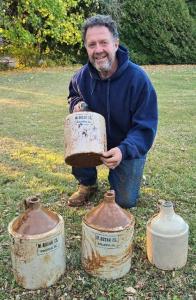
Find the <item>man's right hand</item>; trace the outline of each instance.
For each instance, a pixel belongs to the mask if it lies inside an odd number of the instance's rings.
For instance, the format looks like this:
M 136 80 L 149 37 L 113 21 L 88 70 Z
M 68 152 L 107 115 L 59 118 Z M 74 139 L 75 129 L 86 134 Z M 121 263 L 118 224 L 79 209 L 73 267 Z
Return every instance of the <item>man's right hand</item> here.
M 102 159 L 102 161 L 108 168 L 113 169 L 114 169 L 121 163 L 122 159 L 122 153 L 120 149 L 121 148 L 115 147 L 113 148 L 108 151 L 102 153 L 101 161 Z
M 73 111 L 73 112 L 77 112 L 84 111 L 84 108 L 86 104 L 84 101 L 81 101 L 75 105 Z

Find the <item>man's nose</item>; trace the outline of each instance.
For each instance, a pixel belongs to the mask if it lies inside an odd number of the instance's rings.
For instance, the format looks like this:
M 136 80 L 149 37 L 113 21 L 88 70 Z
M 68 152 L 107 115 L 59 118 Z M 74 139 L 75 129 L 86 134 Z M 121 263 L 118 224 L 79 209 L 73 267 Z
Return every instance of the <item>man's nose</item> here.
M 103 51 L 103 48 L 100 44 L 96 44 L 95 51 L 97 53 L 99 53 Z

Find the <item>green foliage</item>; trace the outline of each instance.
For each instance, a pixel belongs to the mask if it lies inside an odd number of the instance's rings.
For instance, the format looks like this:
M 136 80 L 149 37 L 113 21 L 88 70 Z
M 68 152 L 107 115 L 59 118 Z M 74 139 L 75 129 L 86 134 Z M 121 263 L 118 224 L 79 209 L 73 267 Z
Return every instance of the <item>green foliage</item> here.
M 192 18 L 193 22 L 193 34 L 196 41 L 196 1 L 194 0 L 188 0 L 186 1 L 189 11 L 189 12 L 193 19 Z
M 84 20 L 85 15 L 84 13 L 89 7 L 92 1 L 88 0 L 72 0 L 68 1 L 58 0 L 20 0 L 16 1 L 12 0 L 3 1 L 2 5 L 1 16 L 3 21 L 1 25 L 1 34 L 8 44 L 7 46 L 7 50 L 20 58 L 25 57 L 28 61 L 28 56 L 32 57 L 32 51 L 34 54 L 34 58 L 48 57 L 57 55 L 62 56 L 66 50 L 70 57 L 77 50 L 81 48 L 82 40 L 81 41 L 80 27 Z M 72 46 L 74 50 L 69 51 Z
M 188 6 L 190 14 L 195 18 L 196 18 L 196 1 L 194 0 L 186 0 L 186 2 Z
M 120 21 L 123 11 L 123 2 L 125 1 L 119 0 L 99 0 L 99 12 L 102 14 L 107 14 L 111 16 L 114 19 L 118 26 L 120 26 Z
M 132 57 L 138 62 L 146 64 L 165 63 L 173 64 L 178 63 L 192 63 L 196 61 L 195 52 L 195 41 L 193 35 L 192 24 L 192 20 L 189 14 L 188 8 L 183 0 L 162 0 L 164 1 L 152 0 L 147 1 L 141 0 L 129 0 L 124 3 L 123 11 L 124 13 L 121 19 L 121 37 L 130 50 Z

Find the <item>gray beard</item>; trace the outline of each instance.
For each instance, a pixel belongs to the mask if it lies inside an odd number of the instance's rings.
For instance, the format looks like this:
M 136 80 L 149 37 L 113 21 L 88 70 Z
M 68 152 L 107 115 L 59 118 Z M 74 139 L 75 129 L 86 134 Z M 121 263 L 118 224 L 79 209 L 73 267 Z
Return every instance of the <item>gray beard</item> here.
M 95 69 L 96 68 L 98 72 L 109 72 L 111 70 L 112 66 L 112 62 L 108 60 L 104 65 L 100 66 L 98 66 L 95 62 L 94 64 Z

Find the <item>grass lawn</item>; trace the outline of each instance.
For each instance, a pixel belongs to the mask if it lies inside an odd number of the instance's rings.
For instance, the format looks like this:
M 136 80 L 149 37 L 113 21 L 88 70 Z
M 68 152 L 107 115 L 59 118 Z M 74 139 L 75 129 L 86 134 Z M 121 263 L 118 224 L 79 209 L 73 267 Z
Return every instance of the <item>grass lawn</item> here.
M 82 268 L 80 261 L 81 237 L 81 220 L 88 208 L 75 209 L 67 207 L 66 203 L 67 197 L 76 189 L 76 182 L 71 173 L 71 168 L 64 163 L 63 129 L 65 116 L 69 113 L 66 100 L 69 81 L 74 72 L 73 68 L 62 68 L 41 70 L 15 71 L 0 72 L 0 210 L 0 299 L 35 299 L 66 300 L 79 299 L 114 300 L 167 299 L 176 300 L 195 299 L 194 289 L 196 285 L 194 278 L 196 267 L 196 246 L 195 195 L 196 153 L 195 148 L 196 126 L 195 120 L 196 106 L 196 66 L 150 66 L 145 69 L 150 76 L 158 92 L 160 117 L 158 134 L 154 145 L 149 154 L 145 170 L 146 179 L 141 189 L 141 197 L 137 208 L 132 211 L 136 219 L 132 265 L 130 272 L 120 280 L 108 281 L 89 276 Z M 8 224 L 12 219 L 23 211 L 23 200 L 27 197 L 36 194 L 40 194 L 43 204 L 47 207 L 60 213 L 64 218 L 65 224 L 67 267 L 64 276 L 54 285 L 47 289 L 32 291 L 25 290 L 18 286 L 13 277 L 10 256 L 9 239 L 7 231 Z M 157 204 L 159 199 L 172 200 L 175 204 L 175 209 L 188 223 L 190 228 L 188 261 L 184 269 L 172 271 L 162 271 L 157 269 L 149 263 L 146 257 L 145 234 L 146 222 L 157 210 Z M 108 171 L 102 165 L 99 169 L 99 192 L 94 204 L 98 203 L 108 189 L 107 176 Z

